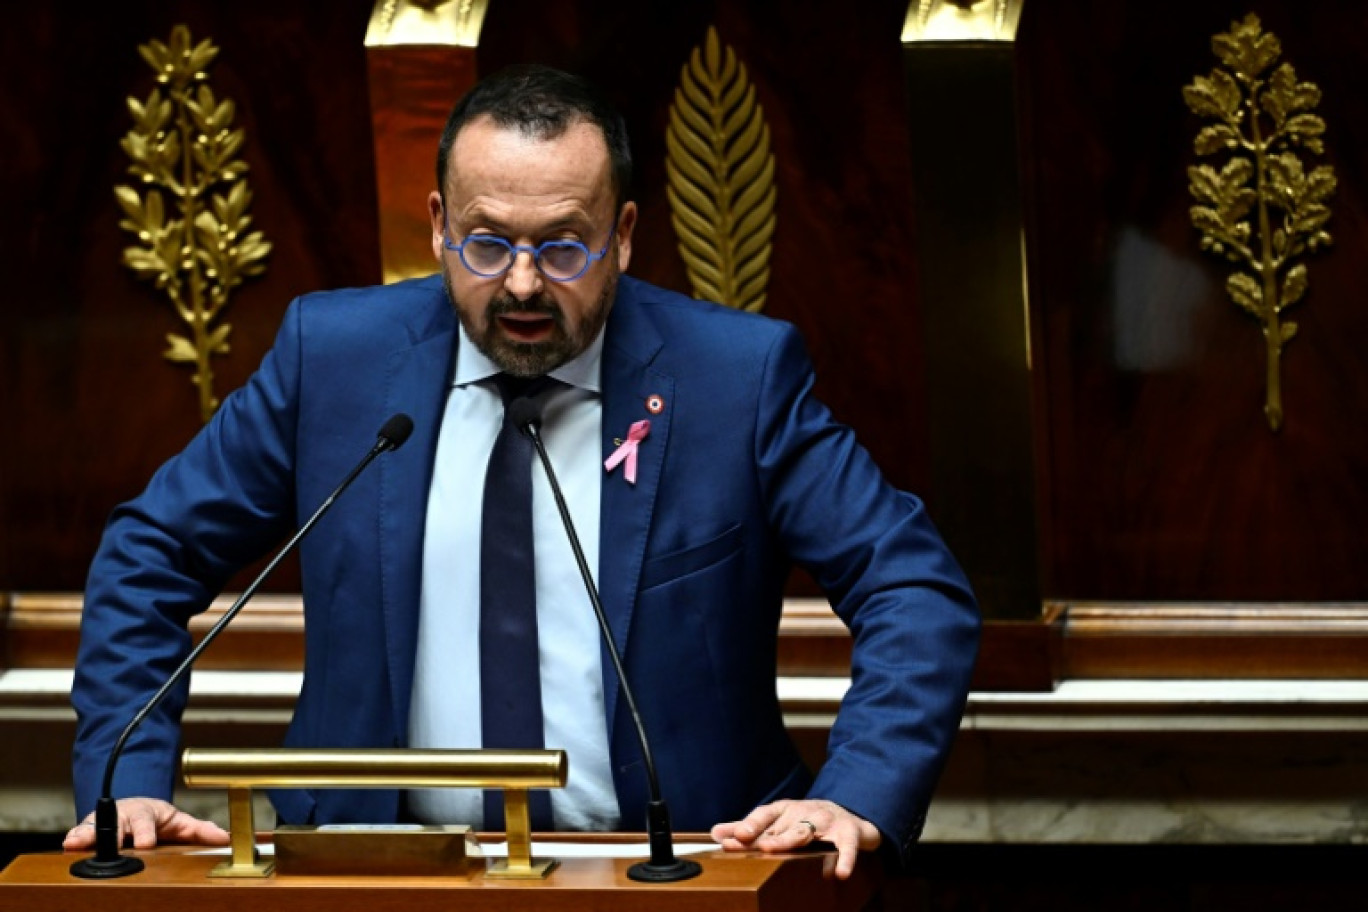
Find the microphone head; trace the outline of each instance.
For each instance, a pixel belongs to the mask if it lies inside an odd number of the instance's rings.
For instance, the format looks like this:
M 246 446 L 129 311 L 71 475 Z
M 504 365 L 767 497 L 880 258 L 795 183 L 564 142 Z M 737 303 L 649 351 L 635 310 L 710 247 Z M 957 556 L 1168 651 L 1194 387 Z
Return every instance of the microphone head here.
M 412 433 L 414 425 L 412 419 L 404 413 L 396 413 L 387 420 L 378 433 L 377 437 L 380 444 L 391 450 L 396 450 L 403 445 Z
M 508 406 L 508 416 L 516 428 L 526 433 L 536 429 L 541 423 L 542 404 L 534 399 L 527 397 L 520 397 L 512 401 Z

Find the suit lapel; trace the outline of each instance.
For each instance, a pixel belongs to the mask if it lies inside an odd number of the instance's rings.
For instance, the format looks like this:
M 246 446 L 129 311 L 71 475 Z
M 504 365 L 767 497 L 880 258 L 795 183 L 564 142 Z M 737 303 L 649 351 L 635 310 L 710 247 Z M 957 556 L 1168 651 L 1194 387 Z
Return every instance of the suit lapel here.
M 636 598 L 668 441 L 674 389 L 673 378 L 652 368 L 652 362 L 662 345 L 661 338 L 647 318 L 637 294 L 636 283 L 623 276 L 608 325 L 602 363 L 603 413 L 603 457 L 605 461 L 616 449 L 618 440 L 625 439 L 634 421 L 650 420 L 649 436 L 638 447 L 636 484 L 627 483 L 622 465 L 603 476 L 601 495 L 599 585 L 602 603 L 617 649 L 625 656 Z M 606 654 L 604 662 L 605 707 L 611 744 L 620 686 Z M 655 412 L 647 403 L 655 404 L 655 396 L 663 407 Z
M 389 413 L 404 412 L 415 420 L 412 437 L 401 450 L 381 458 L 379 540 L 382 608 L 385 614 L 386 652 L 397 736 L 402 744 L 406 735 L 416 652 L 422 573 L 423 543 L 427 505 L 441 421 L 454 360 L 456 323 L 438 286 L 445 317 L 437 322 L 434 333 L 411 347 L 393 352 L 388 359 L 385 397 Z

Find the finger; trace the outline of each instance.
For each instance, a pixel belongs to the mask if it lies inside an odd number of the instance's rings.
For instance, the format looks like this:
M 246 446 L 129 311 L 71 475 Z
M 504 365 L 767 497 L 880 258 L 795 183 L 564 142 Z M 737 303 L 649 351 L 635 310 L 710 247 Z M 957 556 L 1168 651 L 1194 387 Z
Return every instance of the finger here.
M 768 830 L 772 829 L 776 821 L 780 819 L 789 805 L 787 801 L 780 801 L 756 808 L 735 826 L 731 836 L 745 843 L 750 843 L 766 835 Z
M 817 837 L 817 825 L 806 819 L 798 819 L 792 815 L 786 815 L 769 828 L 762 839 L 757 843 L 767 851 L 785 851 L 805 846 Z
M 844 880 L 850 877 L 854 870 L 859 855 L 859 834 L 857 829 L 852 827 L 836 826 L 827 834 L 823 838 L 832 843 L 838 852 L 834 872 L 837 879 Z
M 211 845 L 228 845 L 231 841 L 230 834 L 216 823 L 202 820 L 197 822 L 194 835 L 195 841 L 200 844 Z
M 89 848 L 95 842 L 95 835 L 93 821 L 88 819 L 69 830 L 63 841 L 63 848 L 68 850 Z
M 203 820 L 179 810 L 161 827 L 161 836 L 163 841 L 209 845 L 223 845 L 230 842 L 229 834 L 212 821 Z
M 131 832 L 134 847 L 138 849 L 147 849 L 155 847 L 157 843 L 158 831 L 157 820 L 153 812 L 144 805 L 139 804 L 129 811 L 126 821 L 124 815 L 120 815 L 121 844 L 124 833 Z

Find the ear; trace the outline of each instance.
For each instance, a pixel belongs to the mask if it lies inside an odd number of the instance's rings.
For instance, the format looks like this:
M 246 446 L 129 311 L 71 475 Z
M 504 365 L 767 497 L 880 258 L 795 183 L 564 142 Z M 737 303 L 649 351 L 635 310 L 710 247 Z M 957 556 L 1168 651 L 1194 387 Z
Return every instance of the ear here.
M 623 206 L 619 214 L 617 223 L 616 236 L 618 259 L 618 267 L 621 272 L 626 272 L 630 263 L 632 247 L 632 236 L 637 216 L 637 205 L 633 202 L 628 200 Z
M 444 209 L 440 194 L 433 190 L 429 195 L 427 200 L 432 233 L 431 240 L 433 254 L 439 265 L 443 260 L 445 224 Z

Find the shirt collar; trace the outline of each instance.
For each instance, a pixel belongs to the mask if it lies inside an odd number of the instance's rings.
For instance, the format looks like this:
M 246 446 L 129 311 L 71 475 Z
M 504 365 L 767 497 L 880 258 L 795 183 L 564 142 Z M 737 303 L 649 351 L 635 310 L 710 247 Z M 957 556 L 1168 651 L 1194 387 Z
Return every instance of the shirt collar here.
M 606 324 L 584 352 L 550 372 L 550 376 L 568 385 L 595 393 L 601 393 L 601 355 Z M 462 387 L 488 378 L 500 373 L 500 368 L 478 349 L 468 336 L 462 323 L 458 320 L 458 344 L 456 368 L 453 386 Z

